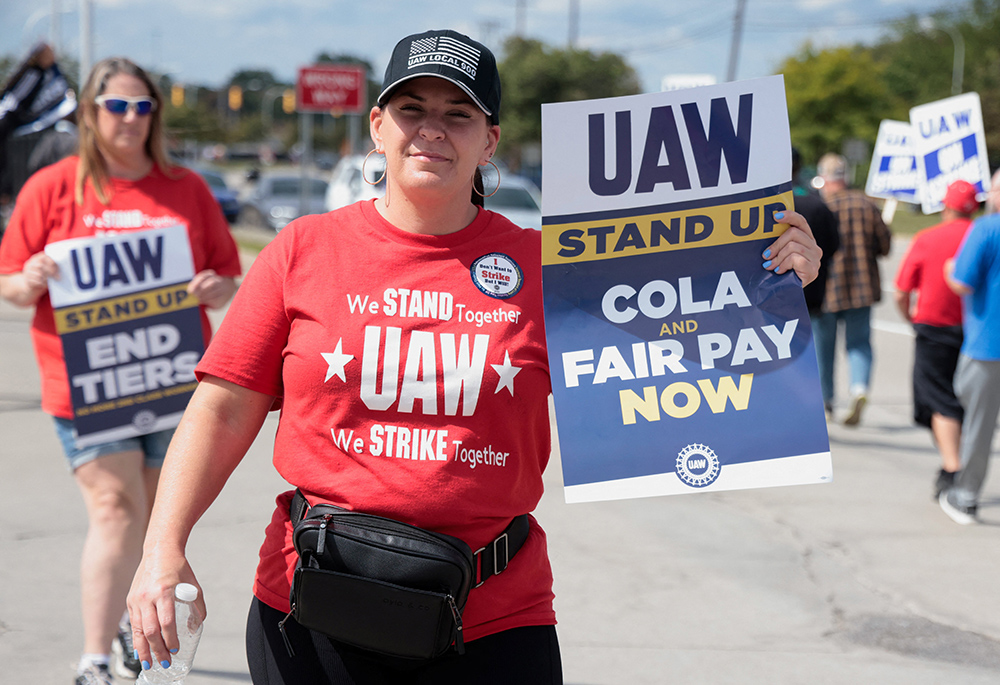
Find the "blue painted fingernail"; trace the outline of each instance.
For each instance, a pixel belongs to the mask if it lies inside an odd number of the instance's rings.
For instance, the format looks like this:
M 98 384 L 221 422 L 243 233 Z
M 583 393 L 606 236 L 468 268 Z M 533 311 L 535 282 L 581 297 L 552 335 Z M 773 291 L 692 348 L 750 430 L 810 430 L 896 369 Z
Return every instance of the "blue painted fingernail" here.
M 133 652 L 133 657 L 138 660 L 139 657 L 138 652 L 139 651 L 135 650 Z
M 780 274 L 781 272 L 781 268 L 779 267 L 780 268 L 776 268 L 775 271 L 776 274 Z
M 763 253 L 763 257 L 766 258 L 770 258 L 771 256 L 771 251 L 769 248 Z
M 775 219 L 781 220 L 780 219 L 784 218 L 784 212 L 776 212 L 774 215 Z
M 766 269 L 770 267 L 772 263 L 772 261 L 770 260 L 768 260 L 763 263 L 763 267 Z
M 164 660 L 160 662 L 161 667 L 165 669 L 169 668 L 170 666 L 170 661 L 168 660 Z
M 169 650 L 171 654 L 176 654 L 179 650 L 176 648 Z
M 143 670 L 149 670 L 151 666 L 149 662 L 144 660 L 141 663 Z

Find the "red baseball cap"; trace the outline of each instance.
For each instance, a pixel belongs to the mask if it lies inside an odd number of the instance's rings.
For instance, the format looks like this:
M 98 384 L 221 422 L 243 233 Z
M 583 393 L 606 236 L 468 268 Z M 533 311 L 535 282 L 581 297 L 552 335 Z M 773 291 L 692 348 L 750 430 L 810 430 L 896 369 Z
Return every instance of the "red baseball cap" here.
M 951 184 L 948 188 L 943 202 L 944 206 L 950 208 L 963 214 L 971 214 L 975 212 L 979 205 L 976 196 L 977 192 L 975 186 L 964 180 L 957 180 Z

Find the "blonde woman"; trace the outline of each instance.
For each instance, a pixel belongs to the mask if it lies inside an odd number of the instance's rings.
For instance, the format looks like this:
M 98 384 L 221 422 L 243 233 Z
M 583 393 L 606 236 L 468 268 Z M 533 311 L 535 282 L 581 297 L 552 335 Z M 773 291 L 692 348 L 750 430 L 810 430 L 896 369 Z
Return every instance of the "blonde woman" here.
M 205 183 L 196 174 L 171 164 L 163 147 L 162 96 L 145 71 L 125 58 L 109 58 L 96 64 L 85 84 L 79 102 L 79 153 L 39 171 L 23 187 L 0 247 L 0 296 L 18 306 L 36 308 L 31 331 L 42 380 L 42 407 L 54 420 L 69 466 L 81 491 L 90 521 L 81 559 L 81 598 L 83 615 L 84 643 L 76 685 L 106 685 L 111 682 L 108 664 L 113 642 L 121 676 L 134 675 L 138 670 L 127 622 L 122 623 L 128 586 L 137 564 L 160 469 L 173 429 L 81 449 L 75 444 L 69 386 L 61 342 L 56 331 L 46 278 L 58 276 L 57 264 L 43 252 L 45 245 L 62 240 L 177 224 L 186 225 L 197 272 L 188 289 L 202 304 L 202 324 L 207 339 L 211 332 L 203 307 L 222 307 L 231 298 L 240 269 L 237 250 L 224 217 Z

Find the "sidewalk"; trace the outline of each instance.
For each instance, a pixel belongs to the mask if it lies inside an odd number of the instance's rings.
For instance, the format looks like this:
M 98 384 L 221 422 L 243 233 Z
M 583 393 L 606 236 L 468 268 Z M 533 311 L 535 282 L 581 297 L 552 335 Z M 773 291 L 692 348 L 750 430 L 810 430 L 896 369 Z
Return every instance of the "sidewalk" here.
M 1000 561 L 1000 477 L 993 473 L 980 506 L 985 525 L 960 527 L 947 518 L 930 496 L 938 459 L 927 431 L 912 426 L 909 388 L 913 341 L 888 301 L 875 311 L 876 376 L 869 406 L 858 429 L 830 424 L 834 469 L 833 484 L 574 505 L 563 504 L 558 454 L 545 475 L 546 493 L 535 515 L 547 532 L 556 581 L 556 604 L 566 680 L 569 685 L 876 683 L 891 685 L 1000 683 L 1000 597 L 995 580 Z M 63 463 L 50 419 L 40 411 L 37 373 L 28 336 L 29 314 L 0 303 L 0 658 L 4 682 L 69 684 L 82 641 L 78 592 L 78 561 L 86 524 L 81 498 Z M 188 554 L 206 594 L 210 614 L 189 685 L 249 682 L 242 636 L 257 552 L 277 494 L 288 487 L 271 468 L 269 447 L 277 423 L 272 415 L 242 464 L 192 534 Z M 895 272 L 895 260 L 882 267 L 886 283 Z

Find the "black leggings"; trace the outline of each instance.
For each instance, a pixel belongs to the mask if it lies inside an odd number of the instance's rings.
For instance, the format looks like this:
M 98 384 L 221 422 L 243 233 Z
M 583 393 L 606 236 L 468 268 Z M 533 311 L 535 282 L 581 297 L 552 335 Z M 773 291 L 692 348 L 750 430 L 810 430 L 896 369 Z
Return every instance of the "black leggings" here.
M 246 638 L 248 664 L 253 683 L 263 685 L 559 685 L 563 682 L 559 647 L 554 626 L 535 626 L 516 628 L 466 643 L 464 656 L 451 652 L 432 661 L 415 663 L 381 656 L 333 642 L 322 634 L 304 628 L 291 618 L 285 624 L 285 631 L 296 654 L 290 657 L 277 626 L 284 614 L 254 598 L 249 611 Z

